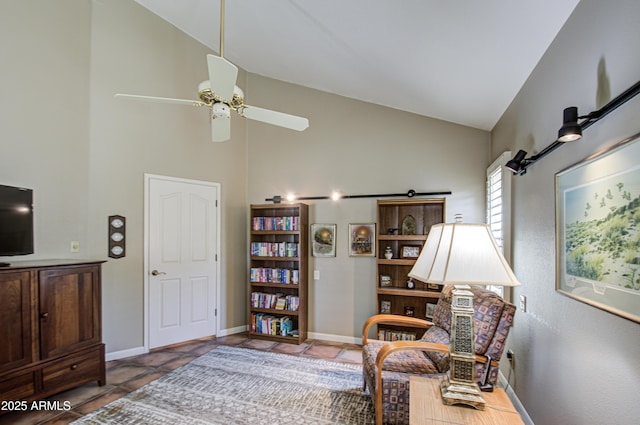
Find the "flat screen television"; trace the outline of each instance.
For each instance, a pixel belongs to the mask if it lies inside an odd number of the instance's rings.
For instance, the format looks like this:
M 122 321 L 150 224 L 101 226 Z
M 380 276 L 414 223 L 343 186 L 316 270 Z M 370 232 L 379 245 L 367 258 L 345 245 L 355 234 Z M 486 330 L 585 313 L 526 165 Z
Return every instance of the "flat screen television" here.
M 5 256 L 26 255 L 34 253 L 33 222 L 33 191 L 30 189 L 0 185 L 0 256 Z

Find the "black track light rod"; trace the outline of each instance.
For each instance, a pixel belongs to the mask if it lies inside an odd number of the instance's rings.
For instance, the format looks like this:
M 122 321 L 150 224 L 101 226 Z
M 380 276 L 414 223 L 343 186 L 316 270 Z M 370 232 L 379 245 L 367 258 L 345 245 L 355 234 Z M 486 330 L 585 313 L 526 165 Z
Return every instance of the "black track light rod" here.
M 578 125 L 584 130 L 592 125 L 640 93 L 640 80 L 632 86 L 598 110 L 593 111 L 586 115 L 578 117 L 582 120 Z M 567 143 L 556 140 L 537 154 L 521 160 L 519 169 L 515 170 L 509 166 L 509 168 L 513 170 L 515 175 L 524 175 L 528 167 L 561 146 Z
M 417 192 L 411 189 L 405 193 L 383 194 L 348 195 L 343 195 L 339 194 L 335 196 L 321 196 L 299 197 L 295 197 L 293 201 L 316 200 L 327 200 L 332 199 L 336 200 L 345 199 L 371 198 L 392 197 L 398 197 L 405 196 L 409 198 L 412 198 L 416 196 L 430 196 L 451 195 L 452 191 L 430 192 Z M 267 198 L 264 200 L 268 202 L 279 203 L 290 200 L 279 195 L 276 195 L 271 198 Z

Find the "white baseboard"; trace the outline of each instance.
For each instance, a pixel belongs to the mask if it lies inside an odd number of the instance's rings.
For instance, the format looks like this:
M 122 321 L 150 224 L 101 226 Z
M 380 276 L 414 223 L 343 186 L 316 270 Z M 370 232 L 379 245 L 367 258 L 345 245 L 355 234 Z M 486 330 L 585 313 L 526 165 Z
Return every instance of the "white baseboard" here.
M 245 325 L 244 326 L 240 326 L 232 328 L 221 330 L 219 330 L 217 336 L 220 337 L 227 336 L 244 332 L 248 331 L 248 327 L 249 326 Z
M 309 332 L 307 336 L 311 339 L 316 339 L 320 340 L 338 342 L 342 343 L 361 344 L 362 342 L 362 338 L 351 337 L 339 335 L 320 333 L 313 332 Z
M 139 347 L 114 352 L 106 353 L 105 358 L 106 361 L 110 361 L 138 355 L 147 353 L 149 351 L 144 348 L 146 347 Z
M 498 380 L 501 387 L 505 389 L 505 392 L 520 415 L 525 425 L 535 425 L 531 418 L 529 416 L 526 410 L 514 391 L 512 387 L 508 384 L 507 380 L 500 370 L 499 372 Z
M 143 346 L 133 348 L 114 352 L 106 353 L 105 358 L 106 361 L 118 360 L 124 358 L 148 353 L 150 351 Z M 241 326 L 237 327 L 223 330 L 220 330 L 217 336 L 221 337 L 244 332 L 248 330 L 248 326 Z

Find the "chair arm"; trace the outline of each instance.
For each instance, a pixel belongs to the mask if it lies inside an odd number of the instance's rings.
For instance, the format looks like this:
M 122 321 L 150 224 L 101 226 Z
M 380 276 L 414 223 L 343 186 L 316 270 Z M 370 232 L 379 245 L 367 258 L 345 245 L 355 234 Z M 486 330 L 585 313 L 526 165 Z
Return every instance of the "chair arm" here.
M 449 353 L 449 345 L 439 344 L 434 342 L 420 341 L 396 341 L 383 345 L 380 349 L 376 358 L 376 368 L 381 369 L 385 359 L 391 354 L 397 351 L 409 350 L 420 351 L 434 351 L 440 353 Z M 487 362 L 487 357 L 476 353 L 475 357 L 476 362 L 486 364 Z M 494 359 L 491 359 L 491 366 L 500 366 L 500 362 Z
M 395 352 L 408 350 L 419 351 L 427 351 L 445 353 L 449 353 L 449 346 L 441 344 L 423 341 L 397 341 L 395 342 L 391 342 L 382 346 L 379 351 L 376 358 L 376 367 L 378 371 L 382 370 L 384 361 L 388 356 Z M 381 380 L 381 373 L 378 373 L 379 382 Z
M 433 323 L 426 320 L 413 317 L 404 316 L 388 314 L 380 314 L 372 316 L 366 320 L 363 329 L 362 346 L 366 345 L 368 337 L 369 330 L 373 325 L 382 324 L 404 326 L 422 328 L 427 328 L 433 325 Z

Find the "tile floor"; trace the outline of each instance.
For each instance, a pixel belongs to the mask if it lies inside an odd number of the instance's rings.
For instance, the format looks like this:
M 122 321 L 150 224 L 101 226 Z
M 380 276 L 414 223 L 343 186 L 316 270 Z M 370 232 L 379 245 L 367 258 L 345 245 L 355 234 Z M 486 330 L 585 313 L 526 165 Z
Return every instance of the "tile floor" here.
M 220 345 L 227 345 L 308 357 L 320 358 L 352 363 L 362 363 L 360 345 L 314 340 L 310 340 L 299 345 L 273 342 L 264 340 L 250 339 L 243 333 L 219 338 L 201 339 L 153 350 L 148 354 L 107 362 L 107 384 L 101 387 L 94 382 L 50 397 L 49 401 L 71 402 L 71 410 L 52 411 L 48 410 L 20 413 L 16 412 L 0 415 L 0 425 L 67 424 L 131 392 L 181 366 Z

